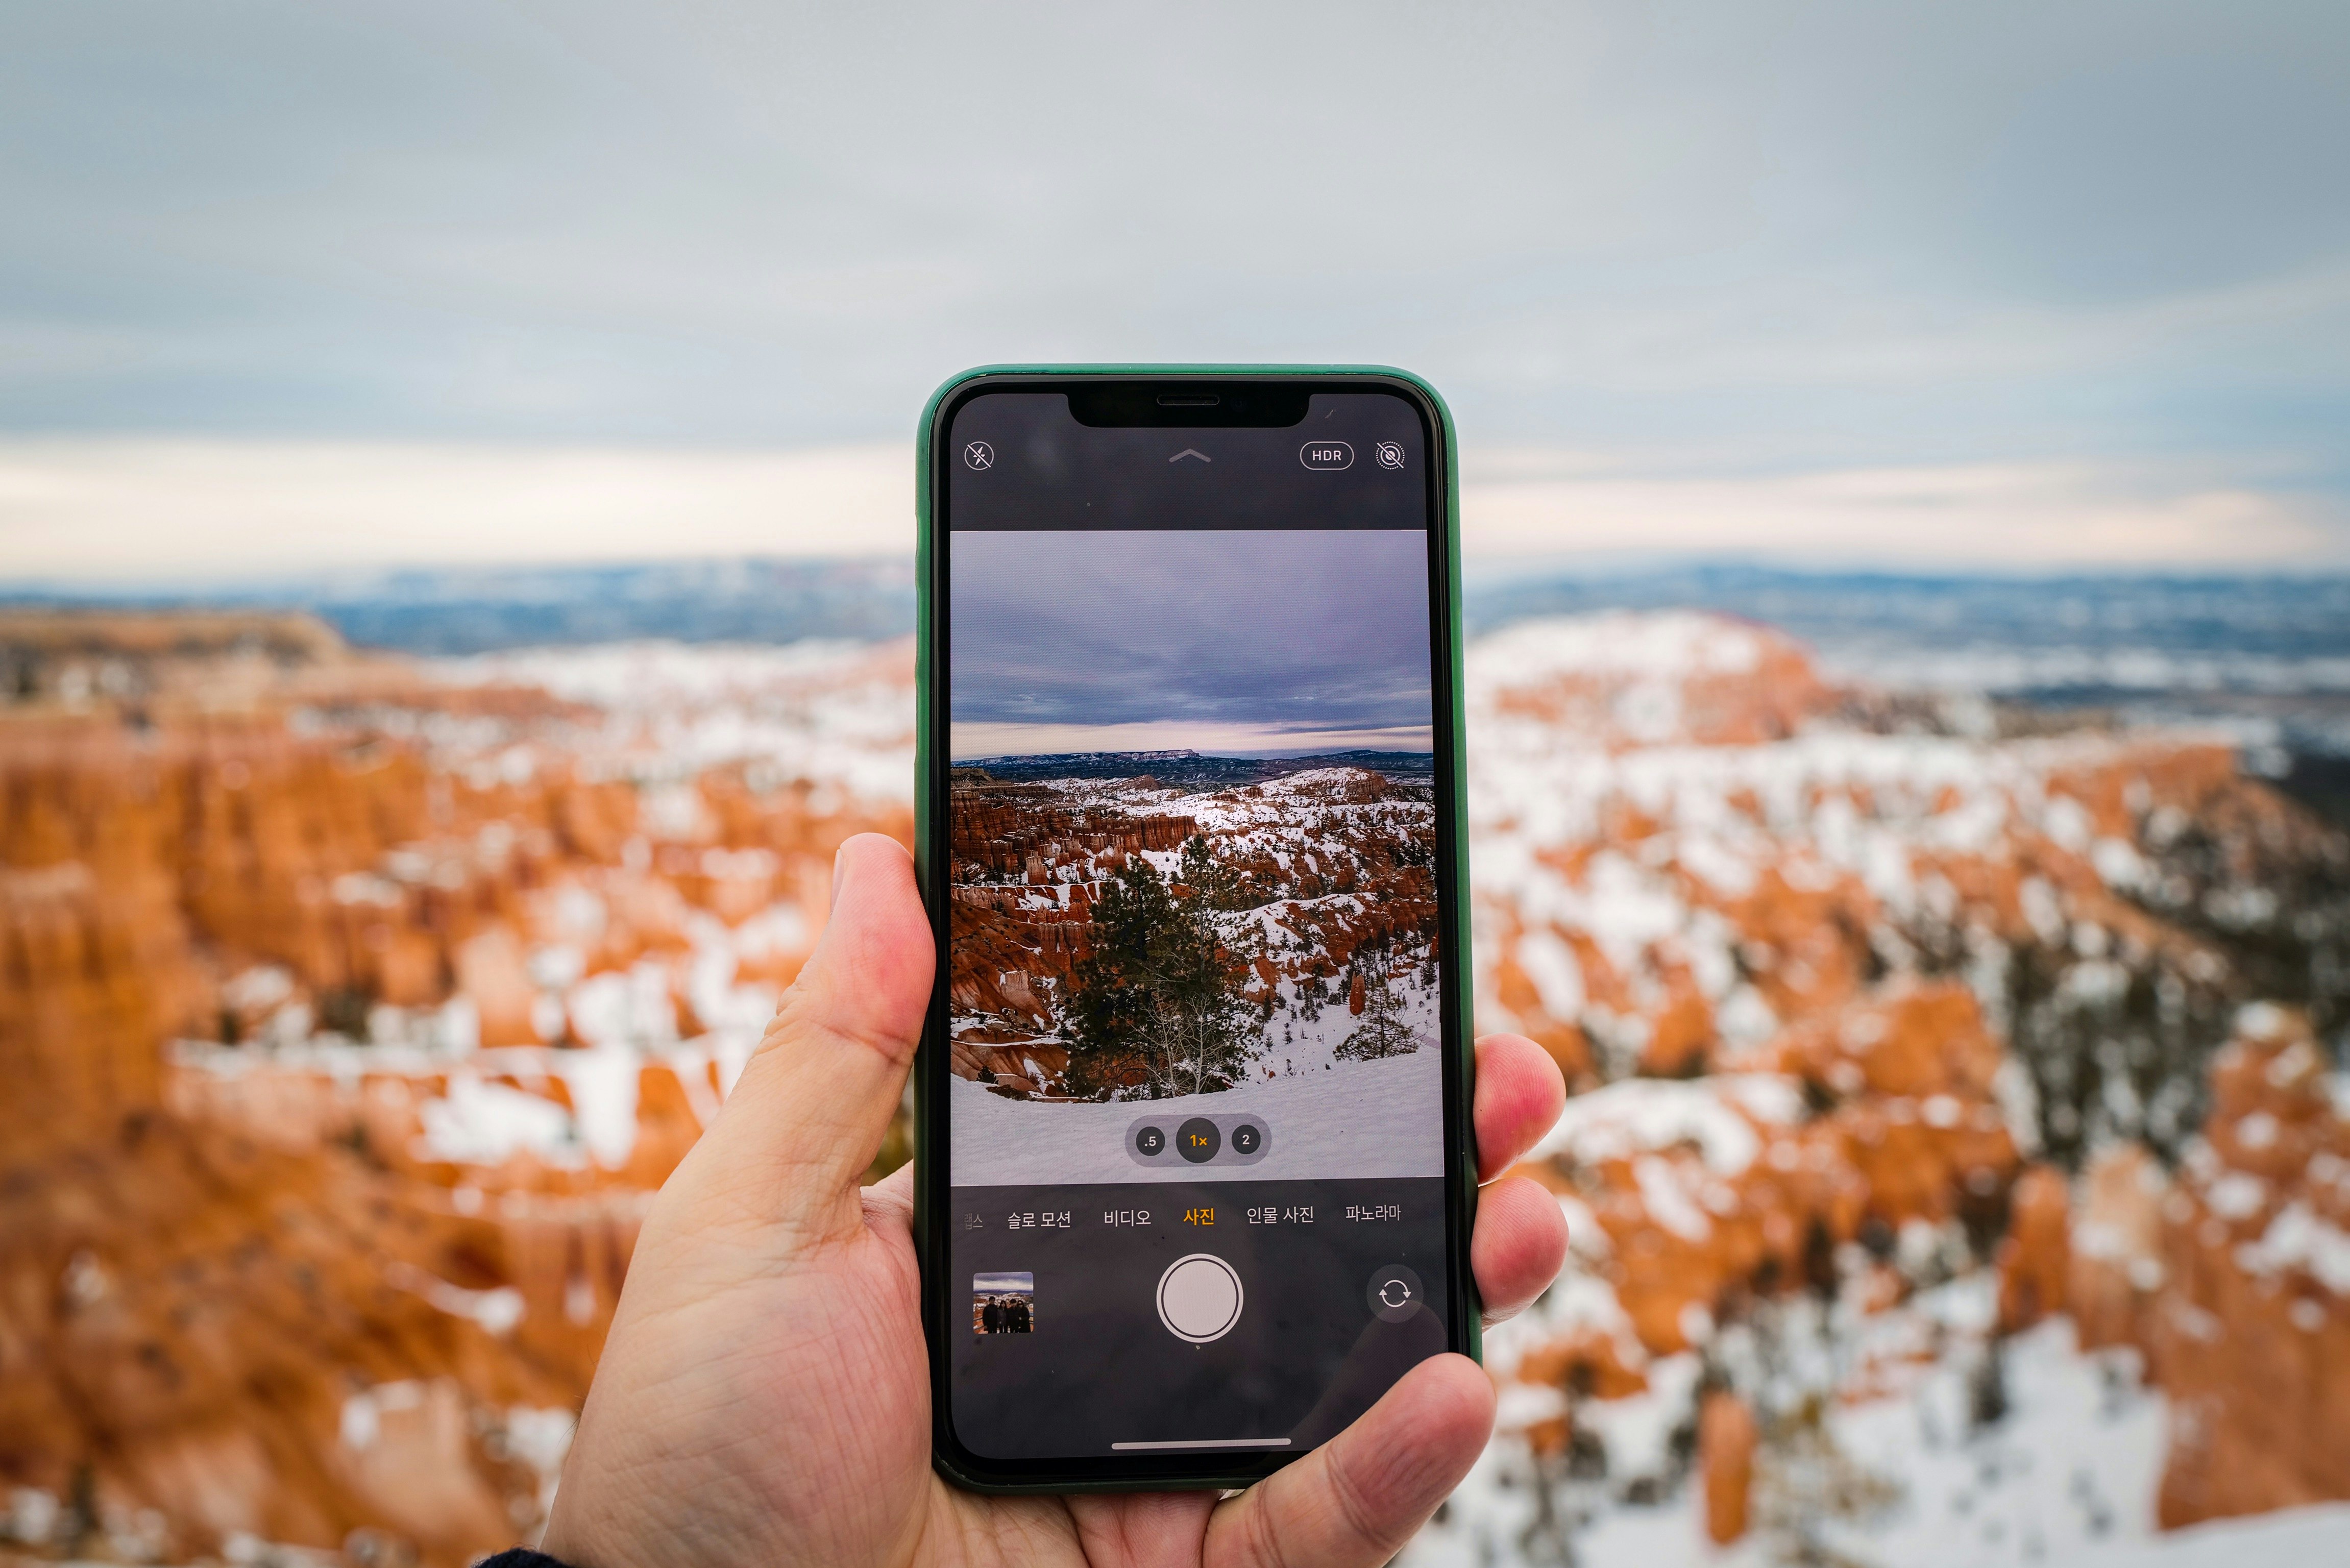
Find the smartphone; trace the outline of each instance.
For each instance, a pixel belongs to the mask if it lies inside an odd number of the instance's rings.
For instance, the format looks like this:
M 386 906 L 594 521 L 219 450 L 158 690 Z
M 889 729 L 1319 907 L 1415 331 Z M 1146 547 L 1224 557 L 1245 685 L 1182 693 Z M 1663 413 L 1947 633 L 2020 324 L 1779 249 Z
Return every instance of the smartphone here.
M 1426 383 L 1387 369 L 993 368 L 955 377 L 931 400 L 920 434 L 918 867 L 938 947 L 938 976 L 917 1070 L 917 1216 L 939 1470 L 959 1485 L 992 1492 L 1245 1486 L 1333 1437 L 1425 1357 L 1479 1349 L 1479 1309 L 1467 1257 L 1475 1198 L 1463 844 L 1455 463 L 1449 415 Z

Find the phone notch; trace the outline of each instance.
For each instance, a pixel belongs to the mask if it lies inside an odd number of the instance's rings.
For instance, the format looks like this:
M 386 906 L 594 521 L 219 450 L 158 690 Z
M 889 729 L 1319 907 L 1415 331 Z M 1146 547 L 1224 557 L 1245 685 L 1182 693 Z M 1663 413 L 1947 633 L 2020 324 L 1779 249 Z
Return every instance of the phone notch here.
M 1066 393 L 1071 414 L 1079 424 L 1092 428 L 1287 428 L 1304 421 L 1312 393 L 1304 386 L 1236 380 L 1181 382 L 1171 385 L 1162 379 L 1134 381 L 1107 379 L 1071 386 Z

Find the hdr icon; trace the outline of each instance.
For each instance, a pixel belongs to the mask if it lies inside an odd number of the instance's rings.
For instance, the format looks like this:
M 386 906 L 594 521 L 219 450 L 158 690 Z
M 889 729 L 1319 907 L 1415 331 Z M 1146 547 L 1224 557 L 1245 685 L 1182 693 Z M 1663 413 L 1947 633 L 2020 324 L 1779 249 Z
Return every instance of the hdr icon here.
M 1350 444 L 1344 441 L 1308 441 L 1300 450 L 1301 463 L 1309 469 L 1341 470 L 1350 467 L 1354 460 L 1354 452 Z

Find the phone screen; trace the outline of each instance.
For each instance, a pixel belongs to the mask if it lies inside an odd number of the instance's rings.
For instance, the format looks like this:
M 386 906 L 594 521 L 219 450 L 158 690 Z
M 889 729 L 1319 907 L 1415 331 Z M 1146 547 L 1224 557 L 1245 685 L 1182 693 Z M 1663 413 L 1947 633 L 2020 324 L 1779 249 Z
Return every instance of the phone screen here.
M 937 529 L 943 825 L 932 851 L 947 898 L 945 1050 L 932 1123 L 944 1122 L 946 1267 L 953 1310 L 945 1354 L 949 1421 L 961 1447 L 991 1462 L 1294 1458 L 1334 1434 L 1450 1337 L 1446 1116 L 1451 899 L 1445 674 L 1440 452 L 1420 404 L 1386 390 L 1299 393 L 1295 422 L 1248 426 L 1086 423 L 1066 390 L 985 391 L 951 408 L 941 444 L 943 526 Z

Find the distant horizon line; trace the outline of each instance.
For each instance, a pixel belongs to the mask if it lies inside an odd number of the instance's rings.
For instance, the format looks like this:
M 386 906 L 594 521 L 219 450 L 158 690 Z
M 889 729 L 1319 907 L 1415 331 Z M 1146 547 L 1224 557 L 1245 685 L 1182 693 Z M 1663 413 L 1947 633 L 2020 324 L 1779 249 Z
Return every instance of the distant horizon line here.
M 901 441 L 695 445 L 657 441 L 205 435 L 190 431 L 0 431 L 0 535 L 9 542 L 11 587 L 153 587 L 361 567 L 608 564 L 754 556 L 913 556 L 916 473 Z M 2299 472 L 2220 452 L 2158 460 L 2111 452 L 2041 459 L 1833 462 L 1815 452 L 1722 465 L 1702 452 L 1569 450 L 1541 442 L 1471 447 L 1461 483 L 1462 554 L 1470 566 L 1564 560 L 1592 566 L 1730 558 L 1819 569 L 2022 578 L 2072 575 L 2213 577 L 2339 576 L 2350 567 L 2350 513 L 2323 463 Z M 649 523 L 668 548 L 647 550 Z
M 1321 756 L 1351 756 L 1434 757 L 1434 751 L 1363 747 L 1338 748 L 1308 747 L 1248 751 L 1201 752 L 1191 748 L 1151 748 L 1127 751 L 1101 750 L 1054 753 L 1020 753 L 949 758 L 951 766 L 981 766 L 990 763 L 1045 763 L 1076 759 L 1245 761 L 1286 760 Z
M 401 578 L 489 579 L 667 572 L 682 573 L 745 567 L 819 570 L 850 567 L 910 572 L 917 560 L 910 549 L 815 551 L 717 551 L 672 555 L 545 556 L 475 559 L 454 556 L 227 569 L 217 576 L 165 568 L 92 576 L 37 572 L 0 577 L 0 602 L 147 607 L 276 607 L 297 596 L 378 597 L 417 584 Z M 2068 582 L 2224 583 L 2314 582 L 2350 578 L 2350 558 L 2255 562 L 2235 566 L 2205 559 L 2119 563 L 2083 559 L 1990 564 L 1697 548 L 1654 551 L 1566 548 L 1555 551 L 1497 551 L 1464 563 L 1464 587 L 1473 593 L 1537 578 L 1585 578 L 1602 581 L 1717 572 L 1801 579 L 1934 584 L 1974 583 L 2054 586 Z

